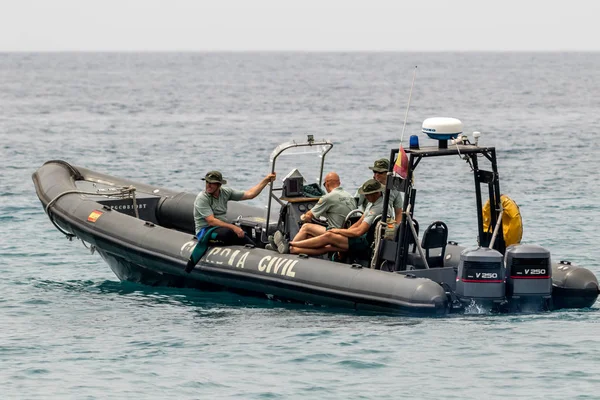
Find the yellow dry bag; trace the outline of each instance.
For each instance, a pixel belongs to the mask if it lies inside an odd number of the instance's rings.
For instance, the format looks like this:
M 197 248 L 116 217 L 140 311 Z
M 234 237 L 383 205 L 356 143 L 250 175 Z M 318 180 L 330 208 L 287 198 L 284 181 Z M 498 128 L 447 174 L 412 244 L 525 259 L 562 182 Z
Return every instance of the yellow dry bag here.
M 503 235 L 506 246 L 520 243 L 523 234 L 522 219 L 518 205 L 509 197 L 503 194 L 501 197 L 501 201 L 503 212 L 502 220 L 503 230 Z M 491 225 L 490 206 L 490 202 L 488 199 L 483 208 L 483 227 L 485 232 L 492 233 L 494 228 Z

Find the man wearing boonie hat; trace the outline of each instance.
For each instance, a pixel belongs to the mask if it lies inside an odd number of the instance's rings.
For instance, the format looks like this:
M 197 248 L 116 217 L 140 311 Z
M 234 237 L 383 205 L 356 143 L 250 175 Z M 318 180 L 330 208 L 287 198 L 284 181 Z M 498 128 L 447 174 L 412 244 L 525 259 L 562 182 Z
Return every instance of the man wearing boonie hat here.
M 226 217 L 228 201 L 239 201 L 252 199 L 258 196 L 267 184 L 273 181 L 276 177 L 275 173 L 268 174 L 262 181 L 249 190 L 243 191 L 236 190 L 229 187 L 221 186 L 227 183 L 220 171 L 210 171 L 201 179 L 205 181 L 205 190 L 200 192 L 197 196 L 194 203 L 194 213 L 195 231 L 199 241 L 210 228 L 214 228 L 211 232 L 208 242 L 210 244 L 231 245 L 236 244 L 255 244 L 246 234 L 239 226 L 229 223 Z
M 338 228 L 331 229 L 321 235 L 311 238 L 299 241 L 295 241 L 289 242 L 288 246 L 280 246 L 280 252 L 285 253 L 287 252 L 296 254 L 319 255 L 334 251 L 346 252 L 350 249 L 354 255 L 363 256 L 362 258 L 370 253 L 370 245 L 366 238 L 368 230 L 373 223 L 376 217 L 382 214 L 383 206 L 383 199 L 382 192 L 384 188 L 382 184 L 374 179 L 369 179 L 359 188 L 359 193 L 364 195 L 368 202 L 367 206 L 361 218 L 348 229 Z
M 389 160 L 385 158 L 382 158 L 375 161 L 372 167 L 367 167 L 373 171 L 373 178 L 385 186 L 386 185 L 387 175 L 389 168 Z M 396 223 L 399 224 L 402 218 L 403 204 L 403 199 L 402 192 L 392 189 L 390 191 L 389 202 L 390 206 L 393 210 Z M 357 202 L 359 209 L 364 210 L 368 202 L 363 195 L 358 192 L 354 196 L 359 198 Z

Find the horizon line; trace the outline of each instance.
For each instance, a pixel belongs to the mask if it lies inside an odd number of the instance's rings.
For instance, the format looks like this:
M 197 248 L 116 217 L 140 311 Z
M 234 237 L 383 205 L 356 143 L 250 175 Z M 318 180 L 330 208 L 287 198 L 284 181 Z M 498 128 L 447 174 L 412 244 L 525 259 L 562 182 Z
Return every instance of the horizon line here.
M 304 50 L 296 49 L 292 50 L 272 49 L 208 49 L 182 50 L 166 50 L 162 49 L 150 50 L 131 49 L 123 50 L 110 50 L 106 49 L 88 50 L 75 49 L 63 50 L 52 49 L 40 50 L 8 50 L 0 49 L 0 54 L 15 53 L 600 53 L 600 49 L 592 50 L 591 49 L 579 50 L 570 49 L 536 50 L 527 49 L 517 50 L 482 50 L 478 49 L 464 50 L 459 49 L 443 50 L 367 50 L 363 49 L 341 50 Z

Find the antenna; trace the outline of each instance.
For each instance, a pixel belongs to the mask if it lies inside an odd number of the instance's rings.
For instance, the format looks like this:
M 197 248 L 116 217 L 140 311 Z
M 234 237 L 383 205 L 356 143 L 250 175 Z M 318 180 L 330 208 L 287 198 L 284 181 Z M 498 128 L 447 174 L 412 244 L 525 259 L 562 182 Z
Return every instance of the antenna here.
M 413 77 L 409 94 L 408 104 L 407 105 L 404 122 L 402 132 L 401 134 L 400 145 L 402 145 L 403 137 L 404 137 L 405 129 L 407 121 L 408 113 L 410 105 L 415 79 L 416 78 L 417 66 L 415 66 Z

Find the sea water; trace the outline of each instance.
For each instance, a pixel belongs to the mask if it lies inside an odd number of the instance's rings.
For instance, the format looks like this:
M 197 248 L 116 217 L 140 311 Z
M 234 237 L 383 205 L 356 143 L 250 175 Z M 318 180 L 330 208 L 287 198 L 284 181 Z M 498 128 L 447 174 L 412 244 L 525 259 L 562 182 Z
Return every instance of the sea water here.
M 104 261 L 77 241 L 69 242 L 49 221 L 36 196 L 30 175 L 46 161 L 55 159 L 137 181 L 193 193 L 203 189 L 202 177 L 208 170 L 219 169 L 234 188 L 249 189 L 269 172 L 269 154 L 278 143 L 304 139 L 309 134 L 335 142 L 324 167 L 340 174 L 343 186 L 351 192 L 372 175 L 368 167 L 399 145 L 413 72 L 418 69 L 403 140 L 417 134 L 422 145 L 435 144 L 419 132 L 423 119 L 436 116 L 461 118 L 467 135 L 481 131 L 480 145 L 496 146 L 502 190 L 519 204 L 524 224 L 523 243 L 536 243 L 550 250 L 554 261 L 566 259 L 600 273 L 599 139 L 600 121 L 600 53 L 13 53 L 0 56 L 0 397 L 9 399 L 204 398 L 271 399 L 285 398 L 360 399 L 600 398 L 600 328 L 597 302 L 591 309 L 509 315 L 474 314 L 441 318 L 414 318 L 361 314 L 323 307 L 291 305 L 229 294 L 151 287 L 119 282 Z M 422 227 L 435 220 L 447 222 L 450 239 L 468 247 L 476 244 L 474 186 L 469 164 L 459 159 L 423 160 L 416 172 L 417 201 L 415 215 Z M 317 172 L 308 159 L 286 161 L 314 182 Z M 267 203 L 264 194 L 251 202 L 259 207 Z

